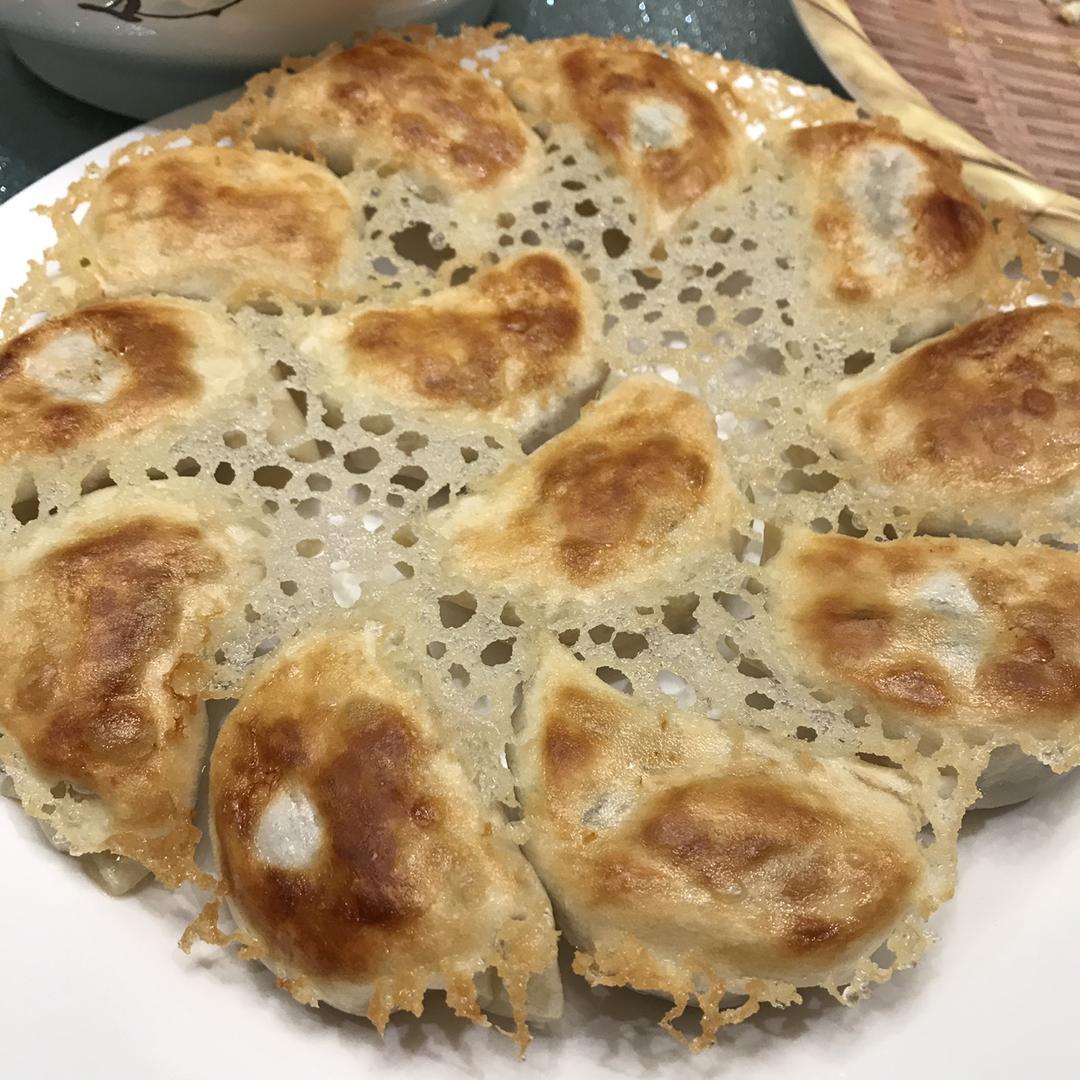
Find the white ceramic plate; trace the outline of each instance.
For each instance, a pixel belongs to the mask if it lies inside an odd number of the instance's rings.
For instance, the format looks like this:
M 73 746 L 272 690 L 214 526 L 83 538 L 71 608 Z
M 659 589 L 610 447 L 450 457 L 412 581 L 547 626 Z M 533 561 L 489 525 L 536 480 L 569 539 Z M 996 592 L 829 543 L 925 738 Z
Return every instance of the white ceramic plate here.
M 151 887 L 125 899 L 112 899 L 97 889 L 74 861 L 53 851 L 13 803 L 0 798 L 0 1075 L 7 1080 L 186 1080 L 232 1075 L 268 1080 L 413 1077 L 516 1078 L 646 1077 L 653 1078 L 736 1077 L 740 1080 L 804 1080 L 952 1078 L 1076 1075 L 1075 972 L 1080 964 L 1080 775 L 1075 774 L 1024 806 L 972 817 L 962 842 L 959 894 L 933 921 L 941 940 L 918 968 L 899 974 L 854 1010 L 812 993 L 803 1007 L 765 1012 L 721 1036 L 716 1049 L 689 1056 L 654 1025 L 665 1006 L 629 992 L 592 993 L 574 976 L 567 977 L 568 1014 L 555 1030 L 538 1033 L 523 1064 L 508 1040 L 453 1019 L 440 1001 L 432 1000 L 428 1019 L 396 1018 L 381 1041 L 369 1024 L 328 1009 L 308 1010 L 277 989 L 267 971 L 208 948 L 186 958 L 175 944 L 195 909 L 192 898 Z M 50 239 L 50 227 L 31 210 L 58 197 L 89 160 L 106 160 L 112 149 L 137 134 L 205 119 L 213 103 L 203 103 L 121 137 L 69 163 L 0 206 L 0 290 L 5 296 Z

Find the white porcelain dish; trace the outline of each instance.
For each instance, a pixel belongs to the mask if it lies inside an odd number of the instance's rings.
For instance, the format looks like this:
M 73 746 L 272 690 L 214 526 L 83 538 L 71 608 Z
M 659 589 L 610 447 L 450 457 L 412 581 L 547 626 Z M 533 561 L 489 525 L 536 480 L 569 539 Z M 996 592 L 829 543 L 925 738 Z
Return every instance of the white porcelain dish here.
M 355 32 L 438 21 L 445 30 L 484 20 L 493 0 L 194 0 L 6 0 L 0 4 L 0 30 L 6 30 L 13 50 L 29 68 L 56 88 L 99 107 L 139 118 L 156 116 L 237 84 L 254 71 L 277 64 L 281 56 L 314 53 L 332 41 L 350 42 Z
M 798 1009 L 771 1010 L 721 1035 L 715 1048 L 695 1057 L 678 1047 L 655 1025 L 665 1003 L 625 991 L 592 994 L 577 977 L 567 977 L 568 1009 L 555 1038 L 539 1032 L 522 1064 L 511 1042 L 453 1019 L 444 1007 L 430 1008 L 423 1022 L 398 1014 L 381 1041 L 368 1023 L 326 1009 L 308 1010 L 277 990 L 265 969 L 207 949 L 186 958 L 175 945 L 194 909 L 193 898 L 152 887 L 121 900 L 106 896 L 71 859 L 54 851 L 16 805 L 0 798 L 0 926 L 4 927 L 0 987 L 0 1074 L 9 1079 L 172 1080 L 237 1075 L 263 1080 L 294 1080 L 298 1077 L 459 1078 L 674 1080 L 709 1078 L 829 1080 L 1042 1076 L 1075 1075 L 1074 972 L 1080 964 L 1080 774 L 1079 770 L 1063 779 L 1047 797 L 989 815 L 972 814 L 962 842 L 959 894 L 932 922 L 942 939 L 918 968 L 898 975 L 857 1009 L 845 1009 L 820 994 Z M 6 295 L 49 239 L 49 226 L 31 210 L 58 197 L 89 159 L 104 161 L 127 134 L 67 164 L 0 207 L 0 290 Z M 219 100 L 171 116 L 131 134 L 199 122 Z

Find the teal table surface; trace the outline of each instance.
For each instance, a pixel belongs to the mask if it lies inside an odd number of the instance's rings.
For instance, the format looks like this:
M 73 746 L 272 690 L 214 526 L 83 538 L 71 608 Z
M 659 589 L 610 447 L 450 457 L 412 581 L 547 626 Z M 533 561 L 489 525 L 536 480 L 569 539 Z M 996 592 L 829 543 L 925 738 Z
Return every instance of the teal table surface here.
M 660 42 L 682 42 L 762 66 L 778 68 L 802 80 L 838 89 L 797 23 L 787 0 L 505 0 L 497 0 L 491 13 L 494 20 L 509 23 L 515 31 L 532 38 L 585 32 L 649 37 Z M 0 36 L 0 202 L 69 159 L 132 126 L 133 120 L 83 104 L 54 90 L 22 67 Z

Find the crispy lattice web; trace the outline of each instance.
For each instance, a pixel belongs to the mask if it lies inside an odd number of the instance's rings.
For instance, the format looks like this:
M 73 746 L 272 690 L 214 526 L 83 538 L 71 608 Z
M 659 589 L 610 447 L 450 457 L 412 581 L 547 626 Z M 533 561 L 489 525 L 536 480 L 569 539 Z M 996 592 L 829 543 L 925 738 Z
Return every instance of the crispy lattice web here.
M 885 360 L 902 346 L 981 311 L 1054 299 L 1074 304 L 1080 291 L 1057 254 L 1036 248 L 1006 209 L 993 210 L 1000 277 L 987 295 L 933 314 L 883 310 L 855 316 L 822 300 L 815 290 L 810 230 L 778 143 L 792 127 L 853 116 L 852 106 L 788 78 L 676 49 L 671 54 L 712 87 L 727 78 L 739 94 L 730 115 L 751 139 L 745 175 L 736 187 L 701 204 L 663 242 L 645 234 L 630 186 L 577 130 L 564 124 L 541 128 L 543 168 L 496 206 L 450 201 L 417 189 L 384 162 L 366 161 L 344 178 L 362 210 L 364 265 L 355 271 L 363 287 L 318 309 L 263 295 L 226 314 L 262 350 L 267 381 L 247 402 L 201 417 L 197 428 L 122 452 L 31 464 L 0 473 L 0 525 L 10 545 L 37 519 L 60 514 L 96 486 L 161 484 L 193 474 L 265 523 L 272 536 L 267 574 L 219 652 L 210 696 L 233 696 L 256 661 L 331 608 L 386 602 L 405 626 L 404 646 L 431 693 L 460 718 L 459 748 L 486 792 L 512 806 L 515 795 L 505 756 L 522 683 L 530 673 L 539 635 L 554 634 L 601 678 L 652 705 L 689 707 L 786 736 L 814 753 L 863 755 L 908 770 L 924 803 L 934 905 L 950 893 L 956 831 L 989 749 L 892 738 L 871 713 L 801 682 L 770 625 L 762 570 L 783 521 L 807 523 L 820 530 L 889 537 L 912 531 L 931 507 L 900 507 L 862 491 L 815 425 L 813 403 L 832 394 L 839 379 Z M 740 541 L 689 569 L 682 580 L 626 601 L 611 600 L 550 623 L 542 613 L 517 606 L 514 596 L 445 577 L 425 517 L 523 454 L 512 434 L 495 427 L 461 432 L 372 395 L 337 404 L 288 343 L 288 327 L 345 305 L 395 304 L 460 284 L 480 269 L 539 247 L 569 258 L 596 292 L 615 373 L 651 370 L 700 394 L 713 409 L 733 474 L 760 518 Z M 91 246 L 77 224 L 103 172 L 93 168 L 50 212 L 59 239 L 3 312 L 4 335 L 99 298 Z M 180 144 L 241 140 L 248 103 L 212 124 L 146 139 L 119 152 L 113 163 Z M 487 30 L 446 41 L 419 34 L 418 40 L 494 77 L 502 44 Z M 899 931 L 886 964 L 864 957 L 850 976 L 851 994 L 917 957 L 926 933 L 913 923 Z M 271 437 L 275 418 L 291 410 L 295 429 L 284 439 Z

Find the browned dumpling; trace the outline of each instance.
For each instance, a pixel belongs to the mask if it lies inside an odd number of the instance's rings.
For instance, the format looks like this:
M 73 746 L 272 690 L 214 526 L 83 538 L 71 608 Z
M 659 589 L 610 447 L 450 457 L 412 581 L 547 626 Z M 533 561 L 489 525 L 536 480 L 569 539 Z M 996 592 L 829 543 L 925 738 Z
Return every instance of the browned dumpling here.
M 404 169 L 418 185 L 450 198 L 493 193 L 516 184 L 534 170 L 538 158 L 537 141 L 507 98 L 494 84 L 430 48 L 381 33 L 349 49 L 331 52 L 292 72 L 283 69 L 252 80 L 247 101 L 234 115 L 257 145 L 320 153 L 338 173 L 370 164 Z
M 703 401 L 653 376 L 631 376 L 600 400 L 586 406 L 579 421 L 518 464 L 511 465 L 475 494 L 463 499 L 433 524 L 444 540 L 443 568 L 468 582 L 504 589 L 520 600 L 553 608 L 574 601 L 591 601 L 637 589 L 643 603 L 646 591 L 673 583 L 684 568 L 725 542 L 731 530 L 747 524 L 750 515 L 736 492 L 720 459 L 714 417 Z
M 513 760 L 528 838 L 525 849 L 560 913 L 560 927 L 578 951 L 573 968 L 595 985 L 623 985 L 669 995 L 676 1004 L 665 1024 L 695 1000 L 703 1010 L 702 1033 L 694 1045 L 708 1045 L 720 1024 L 745 1019 L 764 1001 L 798 1002 L 797 986 L 849 987 L 851 1000 L 872 976 L 868 958 L 886 940 L 908 964 L 913 930 L 935 905 L 936 877 L 917 840 L 923 821 L 909 782 L 896 770 L 812 754 L 806 744 L 780 742 L 758 732 L 670 709 L 658 713 L 603 683 L 559 646 L 551 645 L 527 689 Z M 725 993 L 749 996 L 728 1013 L 720 1006 Z
M 882 496 L 924 505 L 928 498 L 967 514 L 1015 515 L 1030 510 L 1073 517 L 1076 479 L 1080 463 L 1080 309 L 1054 304 L 993 314 L 906 353 L 882 369 L 875 368 L 844 385 L 825 413 L 827 435 L 841 457 L 862 465 Z
M 780 633 L 788 640 L 802 674 L 814 684 L 844 691 L 898 727 L 987 748 L 1016 746 L 1060 770 L 1080 762 L 1080 560 L 1075 554 L 1044 547 L 1015 548 L 972 539 L 919 537 L 883 543 L 793 529 L 786 533 L 780 554 L 766 566 L 771 612 Z
M 992 257 L 992 229 L 981 207 L 961 179 L 959 159 L 901 135 L 897 128 L 883 123 L 842 122 L 802 128 L 790 134 L 787 146 L 798 197 L 806 207 L 819 252 L 812 272 L 824 295 L 847 305 L 863 306 L 902 303 L 926 314 L 926 308 L 945 309 L 949 303 L 972 299 L 990 284 L 996 269 Z
M 636 189 L 654 231 L 667 232 L 688 208 L 731 181 L 739 170 L 740 138 L 720 99 L 728 88 L 712 91 L 679 64 L 645 42 L 579 37 L 517 45 L 499 60 L 495 70 L 509 93 L 535 122 L 578 124 Z
M 425 990 L 443 987 L 455 1012 L 482 1024 L 482 988 L 493 970 L 506 992 L 522 1046 L 527 1039 L 525 1013 L 549 1017 L 561 1011 L 554 926 L 547 897 L 498 812 L 486 806 L 441 733 L 438 717 L 388 657 L 384 628 L 372 623 L 316 630 L 275 658 L 230 714 L 214 748 L 211 769 L 212 824 L 223 887 L 242 934 L 293 995 L 306 1004 L 325 1003 L 370 1018 L 381 1030 L 392 1012 L 403 1008 L 420 1015 Z
M 220 498 L 190 490 L 179 480 L 163 491 L 138 492 L 117 488 L 91 494 L 74 509 L 26 529 L 18 547 L 7 554 L 0 580 L 0 660 L 9 674 L 0 691 L 0 761 L 26 811 L 39 820 L 58 846 L 76 855 L 103 853 L 96 865 L 108 883 L 133 880 L 129 868 L 114 865 L 118 856 L 147 867 L 169 886 L 195 875 L 194 850 L 199 833 L 190 820 L 208 735 L 202 694 L 209 683 L 209 661 L 216 643 L 241 616 L 252 587 L 262 574 L 262 537 Z
M 229 302 L 264 297 L 312 302 L 355 294 L 359 278 L 361 217 L 351 194 L 337 177 L 326 167 L 288 154 L 215 146 L 192 146 L 136 156 L 109 171 L 94 190 L 81 232 L 90 268 L 107 296 L 156 291 L 201 299 L 218 298 Z
M 109 448 L 158 439 L 189 427 L 215 409 L 238 401 L 259 377 L 260 353 L 226 319 L 190 301 L 159 298 L 140 298 L 100 303 L 47 321 L 0 346 L 0 463 L 11 465 L 33 459 L 56 459 L 81 451 L 100 453 Z
M 394 405 L 417 409 L 467 428 L 483 420 L 507 426 L 526 439 L 556 419 L 597 385 L 604 373 L 597 313 L 589 287 L 566 261 L 554 253 L 540 252 L 511 260 L 476 276 L 467 284 L 400 308 L 376 309 L 365 306 L 335 315 L 304 320 L 296 329 L 298 347 L 317 372 L 330 379 L 344 401 L 352 395 L 379 395 Z

